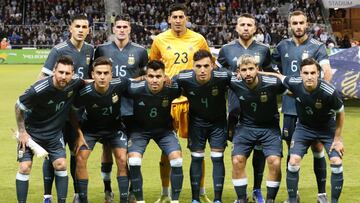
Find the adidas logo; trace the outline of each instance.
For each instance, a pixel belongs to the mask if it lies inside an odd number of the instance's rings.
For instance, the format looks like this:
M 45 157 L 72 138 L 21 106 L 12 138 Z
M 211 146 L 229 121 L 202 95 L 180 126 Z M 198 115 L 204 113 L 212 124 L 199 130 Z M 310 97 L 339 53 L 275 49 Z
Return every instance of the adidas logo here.
M 97 108 L 98 106 L 99 105 L 95 104 L 91 107 L 93 108 Z
M 113 62 L 112 58 L 109 58 L 110 61 Z
M 235 57 L 231 60 L 233 61 L 237 61 L 238 59 L 239 58 Z
M 241 97 L 240 95 L 239 100 L 245 100 L 245 99 L 242 95 Z
M 295 99 L 299 102 L 301 102 L 300 98 L 298 97 Z
M 193 95 L 194 97 L 195 94 L 192 90 L 191 92 L 190 90 L 189 95 Z
M 137 104 L 140 106 L 145 106 L 144 102 L 142 101 Z
M 289 56 L 287 52 L 284 57 L 288 58 Z
M 53 100 L 49 100 L 48 104 L 53 104 L 54 103 Z

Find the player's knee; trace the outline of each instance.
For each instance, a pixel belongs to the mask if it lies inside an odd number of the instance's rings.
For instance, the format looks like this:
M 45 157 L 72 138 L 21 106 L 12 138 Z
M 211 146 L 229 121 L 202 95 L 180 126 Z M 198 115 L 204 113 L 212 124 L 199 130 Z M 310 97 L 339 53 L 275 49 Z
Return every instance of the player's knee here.
M 245 165 L 246 161 L 246 157 L 245 156 L 241 156 L 237 155 L 239 156 L 233 156 L 232 161 L 233 166 L 237 168 L 243 168 Z
M 130 157 L 128 160 L 130 166 L 141 166 L 142 162 L 142 159 L 139 157 Z
M 330 158 L 330 164 L 333 165 L 341 165 L 342 163 L 342 159 L 339 157 L 334 157 Z
M 289 164 L 293 166 L 300 166 L 301 157 L 297 155 L 290 155 Z
M 170 160 L 170 163 L 171 167 L 182 167 L 183 161 L 183 159 L 181 158 L 177 158 Z
M 19 166 L 19 173 L 24 174 L 30 174 L 32 165 L 31 163 L 25 163 L 21 162 Z
M 119 166 L 122 168 L 126 167 L 127 162 L 127 158 L 125 154 L 124 156 L 120 156 L 116 158 L 118 160 L 116 160 Z
M 281 161 L 280 157 L 276 156 L 270 156 L 268 157 L 267 158 L 267 162 L 270 167 L 279 167 L 281 163 Z
M 66 160 L 62 158 L 60 159 L 58 159 L 53 162 L 54 169 L 58 171 L 62 171 L 67 170 L 67 167 Z

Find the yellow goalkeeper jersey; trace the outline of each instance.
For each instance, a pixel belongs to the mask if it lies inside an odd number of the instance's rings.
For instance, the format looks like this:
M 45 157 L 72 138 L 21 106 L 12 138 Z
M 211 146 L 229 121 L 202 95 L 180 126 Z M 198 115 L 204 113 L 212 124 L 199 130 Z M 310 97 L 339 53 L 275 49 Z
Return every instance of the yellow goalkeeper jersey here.
M 188 29 L 185 34 L 179 37 L 175 36 L 170 29 L 156 36 L 153 43 L 151 47 L 149 59 L 152 60 L 162 60 L 165 65 L 165 74 L 171 78 L 179 73 L 181 70 L 192 69 L 193 63 L 193 56 L 195 52 L 201 49 L 210 50 L 204 37 L 200 34 Z

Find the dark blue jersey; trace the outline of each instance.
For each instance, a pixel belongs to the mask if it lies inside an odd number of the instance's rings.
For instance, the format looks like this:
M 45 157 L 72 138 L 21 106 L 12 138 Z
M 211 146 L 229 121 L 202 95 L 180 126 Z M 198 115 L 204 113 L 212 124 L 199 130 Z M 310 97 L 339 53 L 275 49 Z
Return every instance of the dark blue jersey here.
M 94 59 L 95 59 L 101 56 L 105 56 L 111 60 L 113 65 L 112 73 L 113 71 L 113 77 L 118 77 L 135 78 L 139 76 L 141 71 L 143 70 L 146 65 L 148 61 L 148 57 L 147 52 L 145 48 L 133 42 L 129 42 L 123 49 L 119 49 L 115 42 L 109 42 L 104 44 L 100 45 L 96 48 Z
M 50 139 L 55 137 L 62 128 L 68 116 L 69 110 L 76 94 L 83 85 L 83 81 L 80 79 L 73 79 L 65 89 L 61 90 L 55 88 L 53 81 L 53 77 L 51 76 L 37 82 L 28 89 L 24 94 L 20 96 L 17 102 L 20 108 L 25 111 L 25 124 L 27 132 L 32 136 L 39 139 Z
M 145 131 L 157 129 L 165 129 L 169 130 L 173 129 L 172 124 L 172 118 L 170 113 L 171 109 L 171 104 L 173 100 L 177 98 L 181 95 L 181 91 L 178 86 L 176 82 L 174 82 L 169 86 L 164 86 L 163 90 L 154 95 L 149 89 L 146 81 L 136 82 L 134 80 L 128 90 L 129 96 L 133 99 L 134 107 L 134 125 L 132 126 L 134 130 L 139 129 L 137 130 Z
M 292 38 L 283 40 L 280 42 L 274 50 L 272 56 L 273 62 L 278 68 L 281 73 L 286 76 L 300 76 L 300 66 L 303 59 L 308 58 L 313 58 L 318 61 L 320 65 L 324 64 L 329 63 L 329 61 L 325 46 L 324 44 L 310 37 L 298 46 L 296 44 Z M 286 95 L 282 99 L 282 110 L 285 114 L 292 115 L 296 115 L 295 103 L 294 99 Z
M 133 42 L 129 42 L 123 49 L 119 49 L 115 42 L 109 42 L 99 46 L 96 50 L 94 58 L 99 58 L 97 57 L 103 56 L 107 57 L 112 61 L 113 65 L 112 67 L 113 77 L 118 77 L 135 78 L 139 76 L 142 70 L 143 71 L 148 61 L 148 57 L 147 52 L 145 48 Z M 123 116 L 128 116 L 133 114 L 133 110 L 132 107 L 133 105 L 131 100 L 124 98 L 122 101 L 122 107 L 121 111 Z
M 89 72 L 91 60 L 93 59 L 94 50 L 93 46 L 85 42 L 84 43 L 80 51 L 77 50 L 71 42 L 70 40 L 67 40 L 61 43 L 60 43 L 53 47 L 48 56 L 43 68 L 42 67 L 42 72 L 47 75 L 52 75 L 53 73 L 53 69 L 59 57 L 63 56 L 67 56 L 71 57 L 74 63 L 74 70 L 77 75 L 81 78 L 86 79 L 90 78 L 90 72 Z
M 219 54 L 216 64 L 219 67 L 226 68 L 234 72 L 237 70 L 237 61 L 242 55 L 247 54 L 254 56 L 258 63 L 259 67 L 266 71 L 270 69 L 271 69 L 271 61 L 270 48 L 266 45 L 261 43 L 254 40 L 250 45 L 248 48 L 244 48 L 239 42 L 238 40 L 235 40 L 223 46 L 220 51 Z
M 330 84 L 321 79 L 318 80 L 318 85 L 316 89 L 311 93 L 307 92 L 304 87 L 301 77 L 293 77 L 289 76 L 284 79 L 283 83 L 294 95 L 296 103 L 296 108 L 298 117 L 298 121 L 305 126 L 310 128 L 321 129 L 327 129 L 332 126 L 335 126 L 335 112 L 343 111 L 343 102 L 339 94 L 335 88 Z
M 109 89 L 107 90 L 105 94 L 101 94 L 95 90 L 94 82 L 88 84 L 81 90 L 76 98 L 74 105 L 76 108 L 83 107 L 85 108 L 85 112 L 83 118 L 82 131 L 89 133 L 110 134 L 122 128 L 120 107 L 121 105 L 121 99 L 129 84 L 129 80 L 125 78 L 114 78 L 110 83 Z
M 226 104 L 225 93 L 230 82 L 231 81 L 232 73 L 224 70 L 213 70 L 211 74 L 211 78 L 209 82 L 205 84 L 201 85 L 197 82 L 195 74 L 193 70 L 186 70 L 179 73 L 174 79 L 183 90 L 183 95 L 186 96 L 189 102 L 189 113 L 190 119 L 197 120 L 201 123 L 210 124 L 217 121 L 222 121 L 226 119 Z
M 239 122 L 243 125 L 251 127 L 279 127 L 279 115 L 277 103 L 277 94 L 283 94 L 286 90 L 282 83 L 278 78 L 271 76 L 259 75 L 258 76 L 259 81 L 257 86 L 253 89 L 249 88 L 244 81 L 238 79 L 234 76 L 231 81 L 230 87 L 236 95 L 239 101 L 240 105 L 240 118 Z

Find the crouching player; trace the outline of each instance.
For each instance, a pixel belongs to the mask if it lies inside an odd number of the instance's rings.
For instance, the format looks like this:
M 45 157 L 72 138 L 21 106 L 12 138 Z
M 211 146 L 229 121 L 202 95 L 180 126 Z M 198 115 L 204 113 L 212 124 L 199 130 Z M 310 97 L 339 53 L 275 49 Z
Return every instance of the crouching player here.
M 343 185 L 343 176 L 342 157 L 344 153 L 344 147 L 341 134 L 345 117 L 344 108 L 343 103 L 339 94 L 334 87 L 320 78 L 321 66 L 312 58 L 307 58 L 302 61 L 300 68 L 300 77 L 285 76 L 278 74 L 276 75 L 283 80 L 283 84 L 292 92 L 296 102 L 296 109 L 298 117 L 298 121 L 291 141 L 290 150 L 290 158 L 287 169 L 287 187 L 290 203 L 297 203 L 296 195 L 298 188 L 299 174 L 300 164 L 303 157 L 311 145 L 315 141 L 320 141 L 324 146 L 330 158 L 331 170 L 331 203 L 337 203 L 341 193 Z
M 179 197 L 182 187 L 183 178 L 182 163 L 183 162 L 180 145 L 172 126 L 172 119 L 170 113 L 172 100 L 180 96 L 181 92 L 176 83 L 174 83 L 168 86 L 164 85 L 165 81 L 165 77 L 164 64 L 160 61 L 153 60 L 148 63 L 146 71 L 146 81 L 132 82 L 127 92 L 134 102 L 134 125 L 129 129 L 132 129 L 129 137 L 128 148 L 128 160 L 130 167 L 130 177 L 133 191 L 135 195 L 137 202 L 145 202 L 143 196 L 141 167 L 142 161 L 142 157 L 149 142 L 152 138 L 156 142 L 161 149 L 169 157 L 171 168 L 170 178 L 171 186 L 171 198 L 174 203 L 178 202 Z
M 29 139 L 32 139 L 42 147 L 49 153 L 49 160 L 55 170 L 55 183 L 57 191 L 58 203 L 66 203 L 68 184 L 68 180 L 66 158 L 62 129 L 68 116 L 75 95 L 83 85 L 83 81 L 79 79 L 73 79 L 74 71 L 73 61 L 70 57 L 62 56 L 57 61 L 54 66 L 53 75 L 38 81 L 25 92 L 17 101 L 15 109 L 19 135 L 19 145 L 22 155 L 19 153 L 18 159 L 19 163 L 19 170 L 16 176 L 16 190 L 18 202 L 25 203 L 27 200 L 27 196 L 29 184 L 29 177 L 32 165 L 32 161 L 33 153 L 28 146 Z
M 238 203 L 247 202 L 246 189 L 248 180 L 245 171 L 246 161 L 254 147 L 260 143 L 263 147 L 263 151 L 266 157 L 269 169 L 269 174 L 266 182 L 267 188 L 267 193 L 266 202 L 269 203 L 275 202 L 275 198 L 279 189 L 281 177 L 281 164 L 282 148 L 281 135 L 279 125 L 279 115 L 277 105 L 277 95 L 287 91 L 279 79 L 273 76 L 267 76 L 258 74 L 258 67 L 255 57 L 245 54 L 239 58 L 237 63 L 239 76 L 242 80 L 237 80 L 233 79 L 230 86 L 239 100 L 240 106 L 240 118 L 235 129 L 235 134 L 233 138 L 232 161 L 233 165 L 232 180 L 238 199 L 234 202 Z
M 76 164 L 77 162 L 76 173 L 77 183 L 79 191 L 79 195 L 81 203 L 88 203 L 87 193 L 88 189 L 88 182 L 87 161 L 96 143 L 97 142 L 108 143 L 108 146 L 111 146 L 114 154 L 117 166 L 117 177 L 121 203 L 127 203 L 129 183 L 127 173 L 127 137 L 123 130 L 120 115 L 120 106 L 121 98 L 129 83 L 129 80 L 125 78 L 117 78 L 112 80 L 112 62 L 105 57 L 98 57 L 93 64 L 92 76 L 94 82 L 87 84 L 84 88 L 80 90 L 79 94 L 74 103 L 75 108 L 85 107 L 85 111 L 84 118 L 81 129 L 83 133 L 80 133 L 77 144 Z

